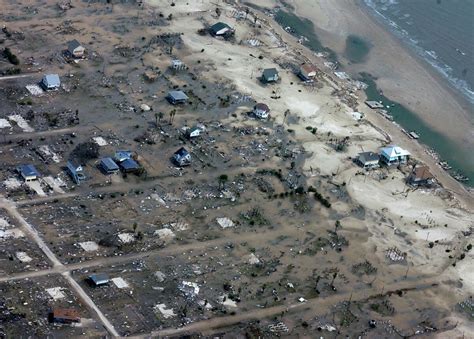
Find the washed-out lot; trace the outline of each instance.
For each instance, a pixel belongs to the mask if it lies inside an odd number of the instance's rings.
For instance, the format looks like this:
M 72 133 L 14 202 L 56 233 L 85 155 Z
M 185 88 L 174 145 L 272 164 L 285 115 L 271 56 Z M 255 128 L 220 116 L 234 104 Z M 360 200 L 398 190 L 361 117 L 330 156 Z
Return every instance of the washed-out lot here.
M 30 271 L 35 271 L 48 268 L 50 265 L 43 253 L 34 242 L 29 239 L 23 230 L 13 218 L 4 210 L 0 208 L 0 274 L 9 274 Z
M 25 280 L 5 282 L 0 283 L 0 307 L 1 313 L 0 332 L 8 338 L 30 336 L 39 337 L 54 336 L 58 337 L 71 336 L 84 336 L 93 337 L 107 334 L 101 324 L 95 320 L 92 314 L 85 308 L 66 282 L 61 276 L 54 275 Z M 78 311 L 81 321 L 80 325 L 65 325 L 48 323 L 48 314 L 55 308 L 69 308 Z

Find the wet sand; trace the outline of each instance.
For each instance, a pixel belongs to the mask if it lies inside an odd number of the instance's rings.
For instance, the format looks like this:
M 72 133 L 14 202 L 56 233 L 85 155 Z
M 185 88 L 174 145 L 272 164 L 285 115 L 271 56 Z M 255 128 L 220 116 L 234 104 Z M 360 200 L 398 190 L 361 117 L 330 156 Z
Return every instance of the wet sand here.
M 430 127 L 451 139 L 458 146 L 462 154 L 469 156 L 469 149 L 474 148 L 474 131 L 472 107 L 449 88 L 447 82 L 423 61 L 402 45 L 401 41 L 387 31 L 368 13 L 368 9 L 358 2 L 351 0 L 332 1 L 328 0 L 314 1 L 294 0 L 289 3 L 294 7 L 296 15 L 309 19 L 314 23 L 316 32 L 324 45 L 334 50 L 340 55 L 344 54 L 347 36 L 352 34 L 361 37 L 370 43 L 372 47 L 365 62 L 352 64 L 345 62 L 345 66 L 350 73 L 356 74 L 362 72 L 370 73 L 377 78 L 377 86 L 383 91 L 385 96 L 404 105 L 414 112 Z

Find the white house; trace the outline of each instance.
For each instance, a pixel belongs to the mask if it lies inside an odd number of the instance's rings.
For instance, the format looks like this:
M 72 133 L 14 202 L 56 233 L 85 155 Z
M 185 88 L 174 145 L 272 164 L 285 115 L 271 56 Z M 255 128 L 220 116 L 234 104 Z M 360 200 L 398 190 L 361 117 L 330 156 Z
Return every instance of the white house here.
M 270 109 L 269 108 L 266 104 L 262 103 L 255 104 L 253 112 L 256 117 L 260 119 L 267 119 L 269 116 Z
M 186 132 L 187 137 L 191 139 L 200 136 L 202 131 L 199 127 L 195 126 L 196 127 L 189 128 Z
M 382 149 L 380 155 L 380 160 L 386 164 L 389 165 L 397 164 L 406 163 L 410 155 L 410 153 L 406 150 L 405 150 L 400 147 L 395 145 L 392 145 Z
M 54 90 L 59 89 L 60 85 L 60 80 L 58 74 L 46 74 L 48 75 L 44 75 L 41 82 L 42 87 L 46 90 Z

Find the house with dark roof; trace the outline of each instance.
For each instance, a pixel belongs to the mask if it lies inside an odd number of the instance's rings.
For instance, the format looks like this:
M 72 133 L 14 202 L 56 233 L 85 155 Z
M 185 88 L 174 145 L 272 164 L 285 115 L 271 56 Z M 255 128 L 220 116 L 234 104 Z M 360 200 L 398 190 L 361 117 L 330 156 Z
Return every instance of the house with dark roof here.
M 56 90 L 60 88 L 60 79 L 58 75 L 59 74 L 48 74 L 43 76 L 42 80 L 40 85 L 46 90 Z
M 256 117 L 260 119 L 267 119 L 269 116 L 270 109 L 269 109 L 268 105 L 267 105 L 263 103 L 257 103 L 254 107 L 253 112 Z
M 77 310 L 69 308 L 55 308 L 49 313 L 48 318 L 49 322 L 54 323 L 70 324 L 75 323 L 80 323 L 81 319 L 79 314 Z
M 109 278 L 107 274 L 103 273 L 99 273 L 95 274 L 89 275 L 87 279 L 90 284 L 95 287 L 106 285 L 109 283 Z
M 166 97 L 166 98 L 168 101 L 170 103 L 174 105 L 181 104 L 185 103 L 188 99 L 188 96 L 182 91 L 178 91 L 180 90 L 176 91 L 170 91 Z
M 231 33 L 232 31 L 231 27 L 225 23 L 221 22 L 217 22 L 209 28 L 209 32 L 212 36 L 216 37 L 225 36 Z
M 131 173 L 136 172 L 140 169 L 140 165 L 133 159 L 131 158 L 129 158 L 125 160 L 121 162 L 120 162 L 119 166 L 121 170 L 125 173 Z
M 77 160 L 73 159 L 72 159 L 67 162 L 66 169 L 68 173 L 71 177 L 74 182 L 75 183 L 79 185 L 80 183 L 86 179 L 83 169 L 83 167 Z
M 85 48 L 75 39 L 73 40 L 68 42 L 67 46 L 67 50 L 72 57 L 77 58 L 83 58 L 85 50 Z
M 119 166 L 115 163 L 113 159 L 109 157 L 105 157 L 107 158 L 102 158 L 99 164 L 99 168 L 106 174 L 113 174 L 118 172 L 119 170 Z
M 301 65 L 299 70 L 298 75 L 303 81 L 310 81 L 314 79 L 316 77 L 318 69 L 314 65 L 306 63 L 305 63 Z
M 277 72 L 276 68 L 271 68 L 267 69 L 264 69 L 264 70 L 261 77 L 261 81 L 264 83 L 269 83 L 278 81 L 279 77 L 278 70 Z
M 407 178 L 407 183 L 413 186 L 427 186 L 432 185 L 435 181 L 434 177 L 430 171 L 428 166 L 415 166 L 410 174 Z
M 179 166 L 186 166 L 190 165 L 191 161 L 191 154 L 183 147 L 180 148 L 180 149 L 173 154 L 172 160 Z
M 380 167 L 379 162 L 380 158 L 378 154 L 373 152 L 361 152 L 363 153 L 359 153 L 355 160 L 356 163 L 365 169 L 372 169 Z
M 26 164 L 28 165 L 22 165 L 18 167 L 17 166 L 17 171 L 24 180 L 26 182 L 37 180 L 40 176 L 39 172 L 37 170 L 34 165 L 30 164 Z

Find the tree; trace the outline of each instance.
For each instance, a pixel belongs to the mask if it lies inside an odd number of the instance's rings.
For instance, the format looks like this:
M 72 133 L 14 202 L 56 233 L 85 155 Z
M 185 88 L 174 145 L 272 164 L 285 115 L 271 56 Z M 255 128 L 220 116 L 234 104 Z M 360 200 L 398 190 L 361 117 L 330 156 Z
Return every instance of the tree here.
M 98 158 L 99 154 L 99 145 L 94 142 L 90 141 L 84 143 L 78 144 L 75 148 L 71 153 L 71 158 L 78 159 L 79 163 L 84 164 L 89 160 Z
M 339 220 L 338 219 L 335 223 L 335 233 L 337 233 L 337 230 L 342 226 Z
M 176 114 L 176 109 L 174 109 L 170 111 L 169 114 L 170 118 L 169 122 L 171 125 L 173 121 Z
M 223 174 L 218 177 L 219 187 L 219 189 L 224 188 L 225 188 L 225 184 L 228 180 L 228 176 L 227 174 Z
M 288 108 L 284 113 L 283 125 L 284 124 L 285 124 L 288 114 L 289 116 L 290 111 Z

